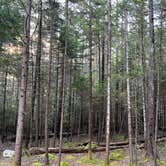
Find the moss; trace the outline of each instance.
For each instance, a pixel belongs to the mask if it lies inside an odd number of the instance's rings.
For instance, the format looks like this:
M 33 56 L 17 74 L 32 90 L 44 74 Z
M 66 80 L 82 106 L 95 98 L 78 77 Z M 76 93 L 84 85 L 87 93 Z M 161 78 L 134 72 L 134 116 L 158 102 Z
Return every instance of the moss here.
M 103 162 L 98 159 L 95 158 L 91 159 L 87 158 L 89 157 L 83 156 L 85 157 L 81 157 L 80 160 L 76 161 L 80 164 L 83 164 L 85 166 L 97 166 L 95 165 L 102 166 L 103 164 Z
M 74 143 L 72 142 L 67 142 L 63 145 L 67 148 L 69 148 L 74 147 Z
M 75 159 L 75 156 L 71 155 L 66 155 L 65 158 L 65 160 L 70 160 Z
M 66 162 L 62 161 L 61 160 L 60 166 L 69 166 Z
M 157 162 L 159 166 L 166 166 L 166 161 L 162 161 L 158 160 Z
M 110 159 L 112 160 L 119 161 L 123 159 L 124 158 L 124 154 L 122 150 L 115 150 L 111 152 Z
M 53 155 L 55 154 L 48 153 L 49 160 L 57 160 L 57 156 Z
M 53 155 L 55 154 L 48 153 L 48 156 L 49 160 L 57 160 L 58 159 L 57 156 Z M 38 155 L 41 156 L 43 158 L 45 158 L 45 154 L 41 154 L 43 155 Z
M 124 141 L 125 139 L 124 135 L 118 134 L 114 136 L 113 139 L 113 140 L 120 141 Z
M 112 162 L 111 162 L 109 166 L 119 166 L 118 162 L 114 161 Z
M 145 157 L 139 162 L 142 164 L 143 164 L 149 161 L 151 159 L 147 157 Z
M 36 162 L 32 163 L 32 166 L 43 166 L 43 164 L 39 162 Z

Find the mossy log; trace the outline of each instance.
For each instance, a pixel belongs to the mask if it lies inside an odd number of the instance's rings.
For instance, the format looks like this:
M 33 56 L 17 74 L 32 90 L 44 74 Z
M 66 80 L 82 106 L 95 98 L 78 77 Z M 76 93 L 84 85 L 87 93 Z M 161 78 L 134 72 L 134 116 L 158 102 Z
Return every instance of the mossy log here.
M 88 152 L 88 148 L 84 147 L 77 147 L 75 148 L 62 148 L 62 153 L 86 153 Z M 126 141 L 122 142 L 118 142 L 110 143 L 110 150 L 118 149 L 127 148 L 128 148 L 128 142 Z M 30 154 L 32 155 L 36 155 L 43 154 L 45 153 L 45 149 L 43 148 L 33 147 L 29 149 Z M 92 152 L 100 152 L 105 151 L 105 147 L 96 147 L 92 149 Z M 59 148 L 49 148 L 48 151 L 50 153 L 59 153 Z M 166 137 L 162 137 L 164 138 L 160 138 L 156 141 L 159 143 L 159 142 L 163 142 L 166 141 Z M 143 143 L 138 146 L 138 149 L 144 148 L 144 143 Z

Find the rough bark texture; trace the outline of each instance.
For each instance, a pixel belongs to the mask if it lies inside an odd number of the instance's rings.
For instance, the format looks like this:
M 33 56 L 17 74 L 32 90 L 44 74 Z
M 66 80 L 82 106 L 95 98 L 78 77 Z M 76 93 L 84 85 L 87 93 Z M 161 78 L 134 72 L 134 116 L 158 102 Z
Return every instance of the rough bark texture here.
M 6 136 L 6 97 L 7 83 L 7 79 L 8 71 L 7 70 L 9 69 L 6 69 L 4 83 L 4 87 L 3 102 L 3 109 L 1 127 L 2 135 L 1 140 L 3 144 Z
M 65 3 L 65 29 L 66 27 L 65 32 L 65 51 L 63 56 L 62 65 L 62 89 L 61 94 L 62 98 L 61 107 L 61 114 L 60 129 L 60 138 L 59 147 L 59 151 L 58 166 L 60 166 L 61 160 L 62 143 L 63 139 L 62 141 L 63 137 L 63 121 L 65 105 L 65 84 L 66 68 L 66 60 L 67 56 L 68 40 L 68 0 L 66 0 Z
M 37 67 L 36 65 L 37 69 L 36 68 L 37 72 L 37 84 L 38 82 L 37 91 L 37 107 L 35 121 L 36 122 L 35 126 L 36 124 L 35 128 L 36 126 L 35 135 L 35 143 L 37 147 L 39 144 L 39 132 L 40 116 L 40 112 L 41 108 L 39 107 L 41 107 L 40 103 L 41 99 L 40 100 L 41 94 L 41 73 L 40 69 L 41 63 L 41 59 L 42 43 L 42 0 L 40 0 L 39 3 L 39 25 L 38 34 L 37 51 Z
M 20 92 L 19 101 L 18 115 L 17 130 L 16 135 L 15 152 L 15 161 L 14 161 L 16 166 L 21 166 L 22 147 L 22 145 L 23 129 L 24 119 L 24 115 L 26 103 L 26 94 L 27 88 L 28 70 L 29 52 L 30 34 L 30 26 L 31 8 L 31 0 L 28 0 L 27 3 L 27 10 L 24 23 L 24 39 L 23 56 L 22 65 L 21 82 Z
M 88 137 L 89 141 L 88 150 L 88 158 L 91 159 L 92 159 L 91 140 L 92 142 L 92 11 L 91 0 L 89 0 L 89 32 L 88 36 L 89 48 L 89 80 L 88 84 L 89 92 L 88 97 L 89 95 L 88 102 Z
M 155 118 L 154 101 L 154 57 L 155 53 L 154 42 L 154 28 L 153 11 L 153 0 L 150 0 L 148 1 L 149 5 L 149 25 L 150 49 L 149 66 L 149 87 L 148 110 L 148 120 L 147 118 L 148 126 L 148 133 L 147 138 L 148 136 L 147 145 L 147 155 L 152 158 L 154 158 L 154 147 L 155 141 L 154 143 L 155 137 Z

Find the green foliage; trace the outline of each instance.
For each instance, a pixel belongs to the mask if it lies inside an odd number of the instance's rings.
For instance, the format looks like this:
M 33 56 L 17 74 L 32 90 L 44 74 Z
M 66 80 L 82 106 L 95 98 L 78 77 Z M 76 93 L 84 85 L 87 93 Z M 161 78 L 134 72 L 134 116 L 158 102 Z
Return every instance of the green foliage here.
M 103 165 L 103 161 L 102 161 L 98 159 L 94 158 L 90 160 L 87 156 L 84 156 L 79 159 L 81 160 L 76 161 L 80 164 L 83 164 L 85 166 L 93 166 L 94 164 L 94 166 L 98 165 L 100 165 L 98 166 Z
M 74 143 L 72 142 L 67 142 L 63 145 L 68 148 L 74 147 Z
M 0 25 L 1 23 L 0 30 L 0 43 L 3 42 L 15 41 L 17 36 L 19 36 L 22 31 L 23 18 L 20 13 L 19 10 L 19 6 L 17 2 L 12 0 L 6 0 L 8 1 L 1 0 L 0 3 Z
M 71 160 L 77 158 L 75 156 L 71 155 L 67 154 L 69 155 L 65 155 L 65 160 Z
M 36 162 L 32 163 L 32 166 L 45 166 L 41 163 L 39 162 Z
M 48 156 L 49 160 L 57 160 L 58 159 L 57 156 L 53 155 L 55 154 L 48 153 Z M 43 154 L 40 156 L 44 158 L 45 156 L 45 154 Z
M 109 166 L 119 166 L 119 165 L 116 161 L 112 161 L 114 162 L 111 162 Z
M 48 153 L 49 160 L 57 160 L 57 156 L 53 155 L 55 154 Z
M 125 140 L 125 136 L 120 134 L 116 134 L 113 138 L 113 140 L 120 141 L 124 141 Z
M 66 162 L 62 161 L 61 160 L 60 166 L 69 166 Z
M 124 154 L 122 150 L 115 150 L 111 152 L 110 159 L 113 160 L 119 161 L 123 159 L 124 158 Z
M 160 165 L 158 166 L 166 166 L 166 161 L 164 161 L 159 160 L 156 162 Z

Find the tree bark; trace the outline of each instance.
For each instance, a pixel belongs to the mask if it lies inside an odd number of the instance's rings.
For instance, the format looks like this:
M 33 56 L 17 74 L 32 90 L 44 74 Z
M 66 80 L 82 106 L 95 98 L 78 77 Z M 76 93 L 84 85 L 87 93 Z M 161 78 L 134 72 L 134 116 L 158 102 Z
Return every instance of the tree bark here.
M 106 165 L 108 166 L 110 162 L 110 153 L 109 149 L 110 139 L 110 115 L 111 113 L 110 114 L 111 108 L 111 87 L 110 83 L 111 79 L 111 47 L 112 41 L 111 43 L 112 37 L 112 32 L 111 34 L 112 30 L 111 28 L 112 21 L 111 10 L 112 12 L 111 0 L 108 0 L 108 29 L 108 50 L 107 55 L 108 53 L 107 66 L 107 105 L 106 122 Z
M 5 73 L 4 86 L 3 101 L 3 109 L 1 127 L 2 135 L 1 140 L 3 144 L 6 136 L 6 97 L 7 83 L 7 79 L 8 71 L 7 67 Z
M 62 89 L 61 94 L 62 98 L 61 107 L 61 114 L 60 129 L 60 138 L 59 147 L 59 151 L 58 166 L 60 166 L 61 162 L 61 156 L 63 136 L 63 119 L 64 115 L 65 103 L 65 84 L 66 68 L 66 63 L 68 43 L 68 0 L 66 0 L 65 3 L 65 49 L 62 61 Z
M 36 68 L 37 72 L 37 84 L 38 82 L 37 91 L 38 91 L 37 94 L 37 104 L 36 117 L 35 121 L 36 119 L 36 124 L 35 128 L 36 126 L 35 139 L 35 143 L 37 147 L 39 144 L 39 132 L 40 116 L 40 106 L 41 108 L 40 104 L 41 98 L 40 100 L 41 94 L 41 83 L 40 85 L 41 79 L 41 73 L 40 68 L 41 62 L 41 58 L 42 42 L 42 0 L 40 0 L 39 3 L 39 23 L 38 36 L 37 51 L 37 67 L 36 65 L 37 69 Z
M 91 145 L 92 139 L 92 11 L 91 0 L 89 0 L 89 32 L 88 36 L 89 52 L 89 78 L 88 85 L 89 83 L 88 88 L 89 89 L 88 93 L 89 91 L 88 98 L 89 96 L 88 101 L 88 138 L 89 142 L 88 147 L 88 158 L 91 159 L 92 159 L 92 152 L 91 148 L 92 149 Z
M 49 143 L 48 142 L 48 120 L 49 104 L 50 93 L 51 79 L 51 69 L 52 57 L 53 41 L 53 23 L 51 18 L 50 23 L 50 43 L 49 58 L 49 67 L 48 76 L 47 91 L 46 100 L 45 119 L 45 165 L 49 165 L 48 150 Z
M 150 45 L 150 49 L 149 66 L 149 88 L 148 105 L 148 120 L 147 118 L 148 124 L 148 133 L 147 138 L 148 136 L 147 145 L 147 156 L 154 158 L 154 153 L 155 135 L 155 118 L 154 101 L 154 58 L 155 54 L 154 35 L 154 27 L 153 4 L 153 0 L 148 0 L 149 8 L 149 29 Z
M 17 128 L 16 136 L 15 151 L 15 159 L 14 164 L 17 166 L 21 166 L 22 147 L 23 130 L 24 120 L 24 115 L 26 103 L 26 94 L 27 88 L 28 70 L 29 52 L 30 34 L 30 26 L 31 10 L 31 6 L 32 2 L 33 1 L 29 0 L 27 2 L 27 7 L 26 14 L 24 22 L 24 38 L 23 55 L 22 65 L 21 82 L 20 92 L 19 101 L 18 115 Z
M 130 87 L 129 72 L 129 59 L 128 55 L 129 57 L 128 42 L 128 11 L 126 6 L 125 13 L 125 21 L 124 25 L 125 27 L 124 32 L 125 44 L 124 42 L 125 48 L 125 63 L 127 78 L 126 82 L 127 86 L 127 105 L 128 121 L 128 130 L 129 144 L 129 148 L 130 160 L 130 164 L 133 164 L 133 152 L 132 137 L 132 125 L 131 108 L 130 93 Z

